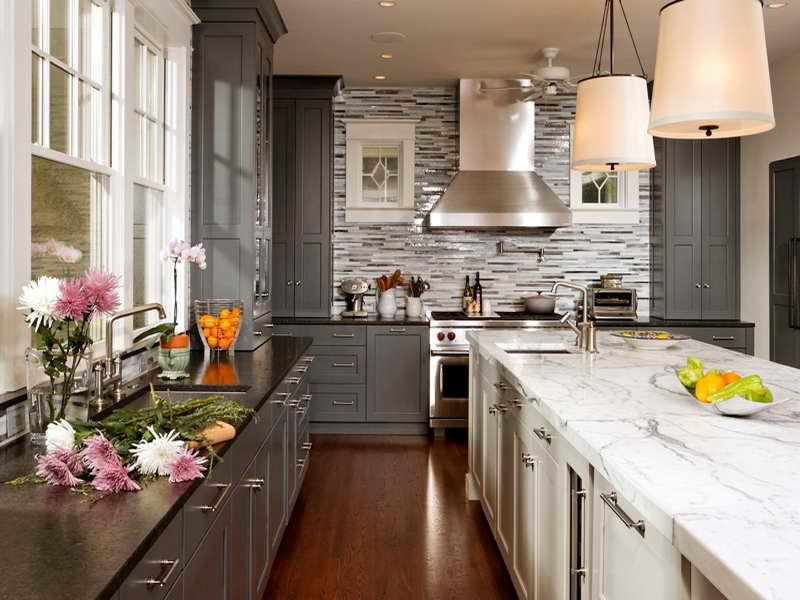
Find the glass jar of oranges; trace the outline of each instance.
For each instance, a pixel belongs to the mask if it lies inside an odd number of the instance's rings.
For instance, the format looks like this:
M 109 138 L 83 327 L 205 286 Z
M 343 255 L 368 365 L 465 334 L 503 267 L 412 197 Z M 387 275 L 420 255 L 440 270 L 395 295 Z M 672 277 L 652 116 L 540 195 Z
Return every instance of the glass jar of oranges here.
M 241 328 L 243 306 L 243 302 L 239 300 L 223 299 L 212 299 L 210 300 L 194 300 L 194 306 L 196 323 L 207 354 L 217 352 L 227 352 L 232 353 Z

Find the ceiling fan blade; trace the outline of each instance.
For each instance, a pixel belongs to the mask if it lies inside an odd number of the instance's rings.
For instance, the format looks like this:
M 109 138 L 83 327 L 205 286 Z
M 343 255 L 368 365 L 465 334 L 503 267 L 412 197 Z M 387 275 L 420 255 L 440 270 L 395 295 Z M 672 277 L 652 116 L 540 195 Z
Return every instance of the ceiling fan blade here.
M 542 77 L 534 73 L 524 73 L 520 72 L 522 73 L 518 73 L 518 75 L 524 77 L 524 78 L 539 82 L 545 81 Z

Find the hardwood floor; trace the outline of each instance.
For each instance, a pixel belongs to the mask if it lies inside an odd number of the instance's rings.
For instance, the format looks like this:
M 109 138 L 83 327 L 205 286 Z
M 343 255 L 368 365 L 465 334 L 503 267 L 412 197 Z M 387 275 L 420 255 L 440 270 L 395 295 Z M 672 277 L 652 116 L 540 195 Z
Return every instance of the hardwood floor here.
M 313 599 L 501 599 L 517 597 L 478 502 L 466 502 L 464 476 L 467 465 L 467 438 L 435 440 L 425 437 L 393 436 L 339 436 L 313 435 L 312 463 L 273 568 L 265 597 L 270 600 Z

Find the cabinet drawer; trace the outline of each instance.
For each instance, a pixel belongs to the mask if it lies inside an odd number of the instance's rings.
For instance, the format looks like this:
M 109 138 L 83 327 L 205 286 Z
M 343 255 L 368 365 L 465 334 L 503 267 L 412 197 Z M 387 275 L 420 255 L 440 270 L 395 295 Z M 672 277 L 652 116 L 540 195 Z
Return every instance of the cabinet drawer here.
M 365 367 L 366 351 L 365 347 L 319 346 L 313 346 L 309 352 L 315 357 L 311 374 L 311 383 L 366 383 L 366 371 Z
M 362 346 L 366 345 L 366 325 L 297 325 L 290 328 L 295 337 L 309 337 L 314 339 L 314 345 L 327 346 Z
M 184 522 L 184 556 L 189 560 L 195 551 L 198 544 L 221 511 L 229 499 L 233 488 L 232 481 L 232 461 L 223 461 L 215 464 L 209 479 L 204 480 L 200 486 L 192 495 L 187 502 L 183 510 Z
M 311 409 L 310 414 L 312 422 L 364 422 L 366 418 L 366 409 L 365 405 L 366 389 L 365 385 L 323 384 L 312 384 L 310 388 L 311 397 L 310 404 Z
M 184 563 L 182 550 L 183 522 L 182 515 L 179 512 L 127 578 L 120 589 L 120 600 L 135 600 L 146 599 L 151 600 L 164 598 L 172 585 L 177 580 Z
M 730 349 L 744 349 L 747 345 L 747 332 L 746 328 L 736 327 L 692 327 L 690 328 L 670 328 L 669 331 L 687 335 L 699 341 Z
M 232 474 L 232 480 L 238 480 L 252 461 L 268 434 L 269 422 L 262 418 L 257 419 L 252 419 L 242 432 L 239 433 L 234 440 L 233 445 L 225 457 L 225 460 L 231 462 Z

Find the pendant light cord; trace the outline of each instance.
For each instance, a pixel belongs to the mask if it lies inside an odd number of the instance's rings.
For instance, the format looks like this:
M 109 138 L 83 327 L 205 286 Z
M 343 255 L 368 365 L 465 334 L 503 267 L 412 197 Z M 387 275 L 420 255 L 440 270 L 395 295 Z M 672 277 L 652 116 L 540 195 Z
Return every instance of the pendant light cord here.
M 606 35 L 610 30 L 609 49 L 609 74 L 614 74 L 614 31 L 613 6 L 614 0 L 606 0 L 593 65 L 593 76 L 598 76 L 601 72 L 602 63 L 606 40 Z M 643 77 L 647 80 L 647 75 L 642 62 L 622 0 L 618 0 L 634 50 Z

